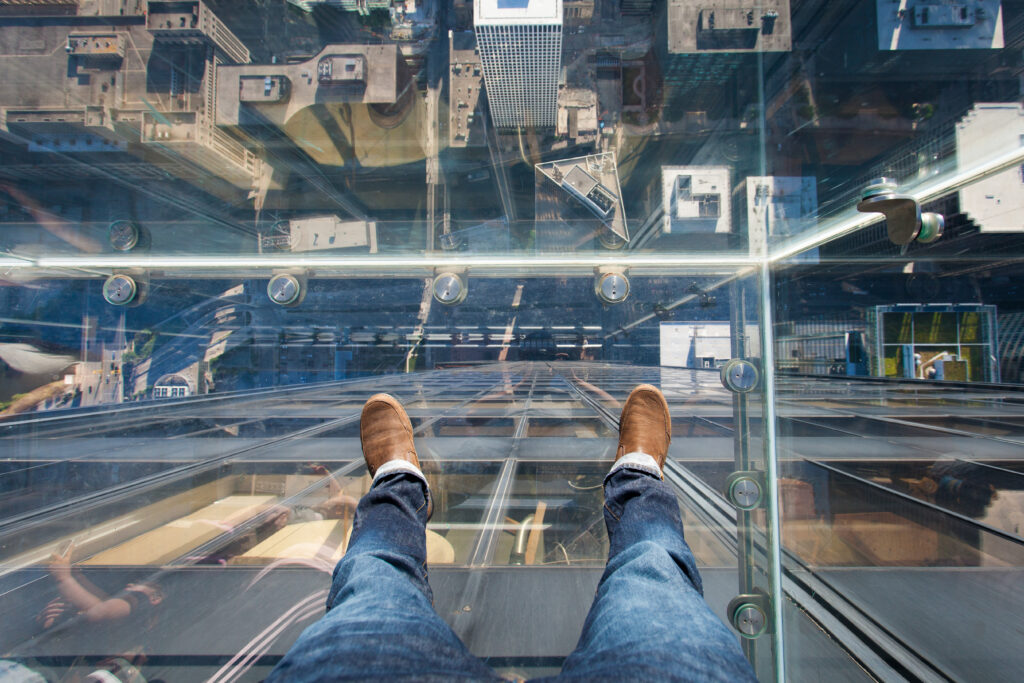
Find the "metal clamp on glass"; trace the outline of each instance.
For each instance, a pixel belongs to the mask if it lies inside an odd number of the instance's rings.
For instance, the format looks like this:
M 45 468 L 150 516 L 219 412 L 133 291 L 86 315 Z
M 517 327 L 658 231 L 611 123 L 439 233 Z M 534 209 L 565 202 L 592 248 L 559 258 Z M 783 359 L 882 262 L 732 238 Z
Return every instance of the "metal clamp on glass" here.
M 880 178 L 873 181 L 863 192 L 862 199 L 857 205 L 857 211 L 864 213 L 880 213 L 885 216 L 889 240 L 898 245 L 905 246 L 916 240 L 923 243 L 930 243 L 942 236 L 944 228 L 944 217 L 939 214 L 927 212 L 922 214 L 917 200 L 910 196 L 896 193 L 897 185 L 896 181 L 890 178 Z
M 268 283 L 267 292 L 268 296 L 273 303 L 288 307 L 298 306 L 305 297 L 307 290 L 305 274 L 282 272 L 274 275 Z
M 443 305 L 456 305 L 462 303 L 468 295 L 468 284 L 464 273 L 444 272 L 436 276 L 432 285 L 432 291 L 434 299 Z
M 141 305 L 145 301 L 148 291 L 148 274 L 142 271 L 131 271 L 129 272 L 115 272 L 108 277 L 103 284 L 102 291 L 103 298 L 110 304 L 116 306 L 128 306 L 133 307 Z
M 111 222 L 108 228 L 108 241 L 114 250 L 125 253 L 135 251 L 147 250 L 150 245 L 150 236 L 148 231 L 139 224 L 129 219 L 119 219 Z
M 754 390 L 759 385 L 760 374 L 753 362 L 745 359 L 731 359 L 721 366 L 720 373 L 721 382 L 726 388 L 735 393 L 747 393 Z
M 762 505 L 764 501 L 765 481 L 764 472 L 752 471 L 735 471 L 728 477 L 726 487 L 729 501 L 740 510 L 752 510 Z
M 727 613 L 732 624 L 743 638 L 753 639 L 757 638 L 769 630 L 770 601 L 767 595 L 759 593 L 740 594 L 731 600 L 727 608 Z
M 625 269 L 613 267 L 595 268 L 595 293 L 600 301 L 605 304 L 616 304 L 624 302 L 628 298 L 630 291 L 630 284 Z

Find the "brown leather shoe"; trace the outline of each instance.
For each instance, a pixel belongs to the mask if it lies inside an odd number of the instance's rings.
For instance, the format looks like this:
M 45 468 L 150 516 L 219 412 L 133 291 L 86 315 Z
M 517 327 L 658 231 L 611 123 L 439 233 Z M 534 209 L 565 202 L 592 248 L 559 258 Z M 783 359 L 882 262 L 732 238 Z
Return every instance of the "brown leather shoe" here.
M 378 468 L 386 462 L 393 460 L 405 460 L 419 467 L 419 462 L 414 444 L 412 427 L 409 417 L 397 399 L 387 394 L 381 393 L 373 396 L 364 404 L 360 422 L 360 436 L 362 449 L 371 477 L 375 474 Z
M 668 405 L 661 391 L 652 385 L 643 384 L 636 387 L 629 396 L 623 408 L 620 420 L 620 437 L 616 457 L 616 461 L 625 454 L 638 451 L 648 454 L 656 460 L 659 466 L 663 466 L 671 439 L 671 420 Z

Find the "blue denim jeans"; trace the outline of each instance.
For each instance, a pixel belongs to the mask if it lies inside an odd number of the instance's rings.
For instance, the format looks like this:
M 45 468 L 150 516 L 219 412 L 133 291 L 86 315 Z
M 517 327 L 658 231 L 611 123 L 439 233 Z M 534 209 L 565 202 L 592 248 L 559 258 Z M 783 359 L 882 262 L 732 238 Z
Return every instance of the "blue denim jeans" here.
M 655 475 L 625 466 L 605 478 L 605 517 L 610 539 L 609 559 L 575 651 L 567 658 L 559 678 L 589 680 L 718 680 L 731 682 L 756 680 L 733 634 L 711 611 L 702 597 L 701 580 L 691 552 L 685 541 L 676 498 L 669 487 Z M 307 681 L 387 679 L 444 680 L 502 680 L 472 654 L 434 610 L 426 572 L 427 488 L 414 474 L 400 472 L 378 478 L 359 504 L 348 551 L 335 568 L 325 617 L 305 630 L 267 680 Z

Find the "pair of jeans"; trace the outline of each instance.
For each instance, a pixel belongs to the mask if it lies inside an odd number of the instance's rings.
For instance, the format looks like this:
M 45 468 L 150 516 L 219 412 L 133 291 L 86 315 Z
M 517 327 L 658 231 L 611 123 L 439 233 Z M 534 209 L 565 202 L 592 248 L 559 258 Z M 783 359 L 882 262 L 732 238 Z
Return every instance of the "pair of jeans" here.
M 714 615 L 702 597 L 702 584 L 692 553 L 684 540 L 677 500 L 668 485 L 650 472 L 627 466 L 612 471 L 605 480 L 605 518 L 610 540 L 609 559 L 576 649 L 565 661 L 559 678 L 587 680 L 716 680 L 734 682 L 756 680 L 734 634 Z M 502 680 L 470 652 L 432 607 L 432 593 L 427 581 L 425 530 L 429 495 L 424 481 L 412 473 L 398 472 L 378 478 L 358 506 L 349 548 L 335 569 L 325 617 L 305 630 L 267 680 L 291 681 L 391 679 L 438 680 Z

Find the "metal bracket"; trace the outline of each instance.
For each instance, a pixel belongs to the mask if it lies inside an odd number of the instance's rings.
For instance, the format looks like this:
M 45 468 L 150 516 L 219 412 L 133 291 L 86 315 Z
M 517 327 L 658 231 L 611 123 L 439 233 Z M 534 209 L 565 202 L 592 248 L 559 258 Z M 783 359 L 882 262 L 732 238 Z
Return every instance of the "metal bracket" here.
M 867 213 L 882 213 L 886 219 L 888 238 L 896 245 L 905 246 L 916 240 L 923 243 L 930 243 L 942 236 L 944 228 L 944 217 L 939 214 L 927 212 L 922 214 L 919 203 L 911 196 L 896 193 L 897 185 L 896 181 L 890 178 L 880 178 L 873 181 L 863 192 L 862 199 L 856 206 L 858 212 Z
M 739 594 L 731 600 L 727 608 L 727 613 L 732 624 L 743 638 L 755 639 L 770 631 L 771 602 L 768 596 L 761 593 Z
M 735 393 L 749 393 L 758 387 L 760 379 L 760 374 L 756 365 L 748 359 L 731 359 L 720 368 L 720 378 L 724 387 Z
M 731 504 L 741 510 L 749 511 L 762 506 L 765 499 L 766 482 L 764 472 L 750 470 L 733 472 L 728 478 L 726 484 L 727 496 Z
M 279 271 L 272 276 L 267 285 L 267 295 L 273 303 L 286 307 L 295 307 L 301 304 L 308 292 L 308 283 L 306 274 L 302 272 Z
M 448 306 L 454 306 L 463 302 L 468 294 L 468 283 L 465 272 L 446 271 L 436 275 L 431 286 L 434 299 L 441 304 Z
M 626 269 L 615 266 L 602 266 L 595 269 L 595 276 L 594 287 L 595 293 L 601 302 L 608 305 L 612 305 L 624 302 L 629 297 L 630 287 Z
M 143 270 L 135 269 L 127 269 L 123 270 L 114 270 L 110 276 L 105 280 L 102 286 L 102 294 L 105 301 L 110 304 L 116 306 L 136 307 L 142 305 L 148 296 L 149 288 L 149 273 Z

